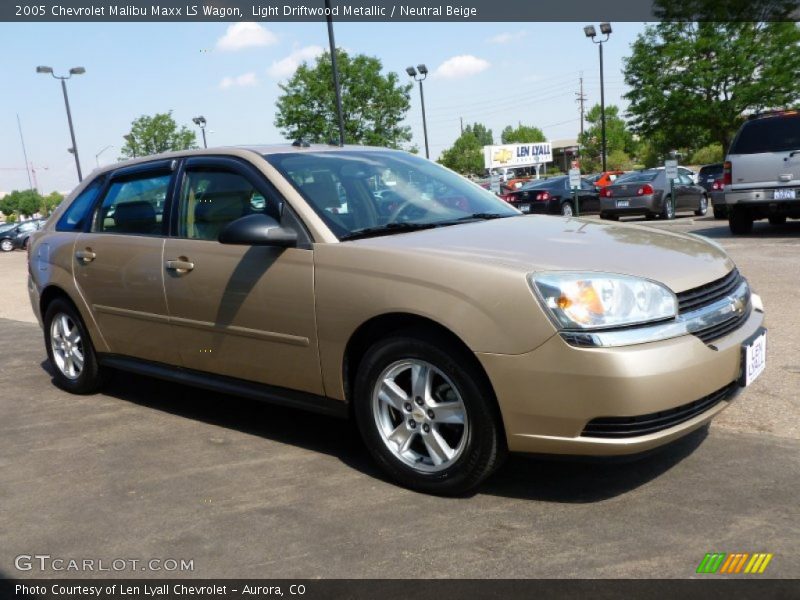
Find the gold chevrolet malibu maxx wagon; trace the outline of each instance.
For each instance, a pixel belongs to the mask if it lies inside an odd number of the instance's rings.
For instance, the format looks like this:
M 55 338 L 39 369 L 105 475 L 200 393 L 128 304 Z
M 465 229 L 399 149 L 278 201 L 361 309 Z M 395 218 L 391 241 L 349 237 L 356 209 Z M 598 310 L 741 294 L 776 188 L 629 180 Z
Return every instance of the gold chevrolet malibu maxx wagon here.
M 525 216 L 480 187 L 431 162 L 406 153 L 376 148 L 295 145 L 198 150 L 142 158 L 97 170 L 67 199 L 29 245 L 30 298 L 42 325 L 57 385 L 77 394 L 97 390 L 109 369 L 123 369 L 197 386 L 353 418 L 376 461 L 402 485 L 434 493 L 460 493 L 480 483 L 511 452 L 598 455 L 637 453 L 670 442 L 707 423 L 764 369 L 766 343 L 762 304 L 722 248 L 698 237 L 576 218 Z

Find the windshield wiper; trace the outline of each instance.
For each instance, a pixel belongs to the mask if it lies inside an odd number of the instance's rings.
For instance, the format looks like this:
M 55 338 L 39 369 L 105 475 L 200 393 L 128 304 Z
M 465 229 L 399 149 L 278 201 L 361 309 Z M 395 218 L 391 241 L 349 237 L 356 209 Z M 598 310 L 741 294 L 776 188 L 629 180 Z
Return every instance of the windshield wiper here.
M 510 214 L 493 213 L 485 212 L 481 212 L 477 213 L 474 213 L 470 215 L 466 215 L 458 218 L 453 221 L 483 220 L 487 220 L 510 217 L 519 215 L 514 213 Z
M 441 223 L 416 223 L 411 222 L 407 223 L 389 223 L 382 226 L 370 227 L 359 229 L 343 235 L 339 239 L 343 241 L 382 235 L 387 235 L 433 228 L 438 227 Z

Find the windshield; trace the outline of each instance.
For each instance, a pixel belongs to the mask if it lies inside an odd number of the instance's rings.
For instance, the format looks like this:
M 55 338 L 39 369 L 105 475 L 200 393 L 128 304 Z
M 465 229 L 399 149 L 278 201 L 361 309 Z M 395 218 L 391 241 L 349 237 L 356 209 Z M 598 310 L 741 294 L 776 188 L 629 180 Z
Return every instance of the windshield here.
M 428 160 L 401 151 L 342 151 L 304 152 L 266 155 L 265 159 L 283 174 L 294 186 L 339 239 L 349 239 L 367 234 L 380 234 L 453 224 L 478 219 L 516 216 L 521 214 L 488 191 Z
M 653 181 L 658 176 L 658 171 L 654 170 L 649 170 L 647 171 L 635 172 L 620 176 L 614 182 L 614 184 L 634 183 L 649 182 Z

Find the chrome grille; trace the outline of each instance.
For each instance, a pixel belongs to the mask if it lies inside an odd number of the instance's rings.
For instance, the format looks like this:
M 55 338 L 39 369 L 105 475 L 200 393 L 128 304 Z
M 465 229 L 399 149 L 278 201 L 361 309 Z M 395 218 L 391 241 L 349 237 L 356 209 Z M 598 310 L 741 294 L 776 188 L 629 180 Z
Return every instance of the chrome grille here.
M 740 284 L 743 280 L 743 278 L 737 269 L 733 269 L 729 274 L 722 278 L 707 284 L 677 294 L 680 314 L 693 311 L 714 303 L 732 293 Z

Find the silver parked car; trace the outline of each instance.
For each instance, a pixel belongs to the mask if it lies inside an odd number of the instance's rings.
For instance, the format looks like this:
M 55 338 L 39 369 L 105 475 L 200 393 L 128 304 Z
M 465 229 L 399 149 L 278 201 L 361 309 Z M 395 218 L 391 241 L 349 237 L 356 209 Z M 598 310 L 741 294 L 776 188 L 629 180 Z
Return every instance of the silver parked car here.
M 665 169 L 661 167 L 632 172 L 620 177 L 612 184 L 602 189 L 600 193 L 601 209 L 600 216 L 604 219 L 618 220 L 620 216 L 644 215 L 648 220 L 659 216 L 666 219 L 673 219 L 677 211 L 691 210 L 698 216 L 706 215 L 708 207 L 708 194 L 704 188 L 694 183 L 692 172 L 684 167 L 678 167 L 678 175 L 671 188 L 667 180 Z
M 790 110 L 753 115 L 742 125 L 732 143 L 724 166 L 725 201 L 727 206 L 730 230 L 734 234 L 745 234 L 751 232 L 754 220 L 768 218 L 771 225 L 779 225 L 786 222 L 787 217 L 795 219 L 800 218 L 800 110 Z

